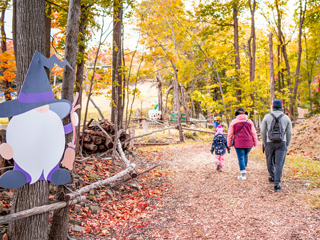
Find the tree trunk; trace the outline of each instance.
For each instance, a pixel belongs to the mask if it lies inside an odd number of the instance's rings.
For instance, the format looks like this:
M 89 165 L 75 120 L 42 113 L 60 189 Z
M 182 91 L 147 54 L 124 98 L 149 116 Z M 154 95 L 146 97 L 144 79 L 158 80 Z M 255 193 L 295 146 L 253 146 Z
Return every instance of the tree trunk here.
M 177 71 L 175 68 L 175 80 L 173 84 L 173 88 L 175 99 L 175 106 L 177 107 L 178 115 L 178 124 L 179 136 L 180 142 L 184 142 L 184 139 L 182 131 L 181 118 L 180 100 L 179 93 L 179 85 L 178 80 Z
M 173 83 L 172 86 L 171 84 L 167 90 L 166 96 L 165 109 L 165 113 L 166 115 L 169 111 L 168 110 L 167 101 L 168 103 L 168 97 L 170 92 L 173 88 Z
M 278 31 L 279 47 L 278 45 L 279 50 L 281 50 L 282 55 L 285 61 L 287 74 L 287 84 L 289 88 L 290 92 L 291 105 L 290 106 L 290 113 L 293 114 L 292 96 L 291 77 L 291 72 L 287 54 L 286 50 L 286 46 L 285 39 L 282 32 L 281 27 L 281 13 L 280 13 L 278 0 L 276 0 L 276 5 L 278 20 Z M 280 87 L 280 76 L 282 76 L 283 83 L 282 84 L 282 88 L 285 88 L 283 75 L 284 74 L 280 73 L 280 68 L 278 74 L 278 79 L 279 85 Z M 280 55 L 278 55 L 278 67 L 280 64 Z M 281 93 L 284 94 L 284 92 Z
M 12 29 L 13 45 L 14 49 L 15 59 L 17 59 L 17 54 L 16 56 L 17 49 L 16 51 L 17 46 L 16 39 L 16 4 L 17 0 L 13 0 L 12 3 Z
M 50 3 L 46 2 L 46 8 L 45 19 L 46 43 L 46 51 L 45 55 L 48 59 L 50 57 L 51 41 L 51 17 L 50 19 L 51 11 L 51 7 Z M 48 77 L 50 80 L 49 75 L 50 77 L 50 69 L 47 69 Z
M 1 13 L 0 19 L 1 27 L 0 26 L 1 35 L 0 33 L 1 39 L 0 38 L 1 45 L 1 52 L 3 53 L 7 51 L 6 39 L 5 26 L 4 27 L 5 14 L 6 8 L 7 10 L 8 2 L 10 0 L 6 0 L 4 3 L 4 5 L 3 9 Z
M 270 67 L 270 102 L 270 106 L 272 106 L 272 104 L 275 99 L 275 86 L 274 71 L 273 54 L 273 37 L 272 30 L 269 35 L 269 49 Z
M 181 93 L 181 103 L 184 109 L 185 114 L 186 118 L 186 122 L 189 122 L 189 115 L 187 105 L 185 101 L 185 91 L 186 93 L 184 86 L 181 84 L 179 84 L 180 89 Z M 207 108 L 207 115 L 209 114 L 209 110 Z
M 84 58 L 84 54 L 86 47 L 85 43 L 84 45 L 85 37 L 86 23 L 88 16 L 89 11 L 88 6 L 81 5 L 81 12 L 80 23 L 79 28 L 80 40 L 82 44 L 78 44 L 78 52 L 80 57 L 77 63 L 76 76 L 75 83 L 76 81 L 75 87 L 75 91 L 79 93 L 79 97 L 76 105 L 80 104 L 80 109 L 76 110 L 77 113 L 79 117 L 79 123 L 81 122 L 82 99 L 83 86 L 84 70 L 85 59 Z M 78 124 L 77 128 L 76 142 L 79 142 L 80 134 L 80 124 Z M 79 153 L 80 149 L 80 145 L 78 143 L 76 146 L 76 153 Z
M 63 71 L 62 95 L 62 99 L 66 99 L 73 103 L 74 86 L 76 66 L 76 62 L 78 42 L 79 24 L 79 18 L 80 12 L 81 0 L 70 0 L 69 4 L 69 8 L 67 25 L 65 45 L 65 58 L 69 63 L 73 69 L 66 66 Z M 67 238 L 69 220 L 70 210 L 71 206 L 67 206 L 61 209 L 55 210 L 53 216 L 52 225 L 49 237 L 51 240 L 55 239 L 58 240 Z M 67 192 L 63 186 L 58 186 L 57 189 L 56 199 L 60 201 L 64 199 L 64 196 Z M 72 137 L 72 133 L 66 135 L 66 143 L 71 142 Z M 65 118 L 64 124 L 70 123 L 70 118 Z M 73 174 L 72 174 L 71 182 L 73 182 Z
M 126 86 L 126 76 L 125 74 L 121 74 L 122 85 L 120 88 L 121 95 L 119 100 L 121 104 L 121 109 L 119 113 L 119 119 L 121 119 L 120 127 L 119 128 L 123 129 L 123 121 L 125 105 L 126 93 L 125 94 Z M 122 68 L 126 69 L 125 68 L 125 63 L 124 46 L 124 26 L 122 21 L 121 39 L 121 50 L 122 64 Z
M 306 1 L 305 3 L 305 7 L 303 11 L 302 6 L 301 0 L 300 1 L 300 6 L 299 31 L 299 45 L 298 43 L 299 48 L 297 64 L 296 69 L 295 82 L 293 94 L 293 119 L 295 122 L 295 111 L 296 107 L 297 93 L 299 82 L 299 77 L 301 60 L 302 50 L 302 30 L 305 16 L 306 8 Z
M 44 55 L 46 54 L 45 13 L 45 1 L 33 0 L 26 1 L 22 0 L 16 0 L 16 47 L 17 51 L 15 52 L 17 65 L 16 77 L 17 87 L 17 92 L 19 93 L 30 63 L 36 49 L 37 50 Z M 23 219 L 11 222 L 9 223 L 8 235 L 9 239 L 16 240 L 44 240 L 48 238 L 48 229 L 49 213 L 44 213 Z M 45 181 L 38 181 L 32 185 L 28 184 L 16 190 L 15 188 L 12 203 L 11 212 L 13 213 L 39 206 L 46 204 L 48 204 L 49 191 L 48 190 L 48 183 Z
M 307 41 L 306 34 L 304 34 L 305 43 L 306 51 L 306 55 L 305 53 L 306 58 L 306 62 L 307 76 L 308 84 L 309 96 L 310 106 L 309 104 L 310 108 L 310 111 L 314 110 L 313 109 L 312 96 L 311 86 L 312 82 L 311 75 L 312 77 L 312 67 L 311 70 L 311 74 L 309 71 L 309 56 L 308 52 Z
M 278 91 L 280 94 L 282 90 L 281 85 L 281 71 L 280 67 L 281 55 L 282 37 L 281 24 L 281 17 L 278 4 L 278 0 L 276 0 L 275 5 L 276 5 L 277 13 L 277 20 L 278 36 L 278 40 L 279 42 L 277 48 L 277 56 L 278 64 L 277 62 L 278 68 Z M 283 85 L 282 87 L 284 88 L 285 86 Z
M 238 10 L 239 10 L 237 5 L 234 5 L 233 7 L 233 11 L 234 29 L 234 43 L 235 55 L 235 59 L 236 77 L 235 75 L 236 83 L 236 95 L 238 102 L 241 102 L 241 90 L 239 85 L 240 79 L 240 58 L 239 43 L 239 39 L 238 20 Z
M 122 127 L 122 118 L 119 116 L 122 116 L 121 112 L 122 108 L 122 84 L 121 65 L 122 61 L 121 54 L 122 21 L 123 8 L 122 1 L 118 0 L 114 0 L 113 27 L 113 41 L 112 70 L 112 97 L 113 103 L 111 117 L 111 121 L 115 123 L 116 120 L 118 129 Z
M 159 119 L 163 120 L 163 108 L 162 91 L 162 84 L 160 72 L 159 70 L 156 74 L 157 83 L 158 97 L 158 108 L 160 112 L 161 110 L 161 118 Z
M 1 13 L 0 21 L 1 23 L 2 24 L 0 29 L 1 33 L 1 40 L 0 38 L 1 44 L 1 49 L 2 53 L 6 52 L 7 50 L 6 36 L 4 23 L 5 17 L 5 12 L 7 8 L 9 0 L 6 0 L 5 2 L 5 6 L 2 12 Z M 5 79 L 3 81 L 3 85 L 5 100 L 7 101 L 11 100 L 10 87 L 9 81 Z M 2 68 L 3 74 L 4 74 L 7 69 L 6 68 Z
M 248 41 L 249 57 L 249 63 L 250 77 L 250 81 L 253 82 L 255 78 L 255 62 L 256 44 L 255 25 L 255 21 L 254 17 L 256 5 L 256 0 L 253 0 L 253 7 L 251 4 L 251 0 L 248 0 L 249 5 L 251 14 L 251 33 L 250 37 Z M 252 105 L 253 109 L 255 104 L 254 102 L 255 100 L 254 96 L 254 93 L 252 93 L 251 95 Z M 254 111 L 252 109 L 251 116 L 254 114 Z M 252 42 L 252 51 L 251 48 L 251 40 Z M 252 90 L 255 91 L 255 89 Z
M 181 118 L 180 99 L 179 94 L 179 85 L 176 64 L 178 59 L 177 46 L 175 35 L 175 33 L 172 22 L 172 18 L 170 22 L 168 22 L 168 23 L 171 29 L 174 43 L 175 55 L 175 60 L 173 63 L 170 59 L 173 69 L 174 67 L 174 76 L 175 78 L 173 84 L 173 89 L 175 104 L 176 109 L 177 107 L 178 115 L 178 126 L 180 142 L 184 142 L 183 132 L 182 131 Z
M 81 0 L 70 0 L 69 5 L 68 19 L 67 26 L 65 44 L 65 60 L 67 60 L 73 69 L 68 68 L 70 67 L 65 67 L 63 70 L 62 96 L 62 99 L 66 99 L 73 103 L 74 86 L 75 81 L 76 63 L 77 52 L 78 40 L 79 26 L 80 6 Z

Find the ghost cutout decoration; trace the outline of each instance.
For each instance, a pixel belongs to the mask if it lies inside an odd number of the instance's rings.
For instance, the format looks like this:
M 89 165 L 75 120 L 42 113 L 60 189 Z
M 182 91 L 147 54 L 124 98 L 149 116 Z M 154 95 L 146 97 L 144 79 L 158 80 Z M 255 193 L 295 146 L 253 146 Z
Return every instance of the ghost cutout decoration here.
M 148 115 L 150 120 L 156 121 L 161 119 L 161 111 L 157 110 L 158 106 L 158 104 L 155 100 L 154 102 L 153 100 L 152 107 L 155 109 L 149 110 Z
M 6 138 L 6 143 L 0 144 L 0 155 L 5 159 L 9 160 L 13 158 L 14 162 L 14 169 L 3 174 L 0 178 L 0 186 L 4 188 L 18 188 L 23 186 L 27 183 L 32 184 L 40 180 L 50 181 L 57 185 L 64 185 L 70 181 L 71 176 L 68 170 L 72 170 L 73 164 L 75 157 L 75 128 L 78 123 L 78 117 L 74 111 L 80 107 L 75 105 L 79 94 L 77 93 L 73 103 L 65 99 L 56 100 L 53 93 L 44 67 L 52 68 L 55 63 L 61 67 L 67 65 L 71 68 L 67 61 L 60 62 L 55 55 L 47 58 L 37 51 L 35 51 L 19 95 L 17 99 L 5 102 L 0 104 L 0 117 L 12 117 L 7 127 Z M 65 152 L 65 134 L 73 132 L 73 139 Z M 61 120 L 70 114 L 71 123 L 64 127 Z M 64 157 L 61 165 L 67 169 L 59 167 L 59 162 Z

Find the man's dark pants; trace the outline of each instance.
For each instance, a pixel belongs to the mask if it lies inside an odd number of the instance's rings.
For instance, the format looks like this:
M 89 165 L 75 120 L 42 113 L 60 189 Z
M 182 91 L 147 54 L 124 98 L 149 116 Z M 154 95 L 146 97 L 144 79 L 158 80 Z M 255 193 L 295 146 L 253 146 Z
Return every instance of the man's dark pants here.
M 267 163 L 267 167 L 269 174 L 274 180 L 274 184 L 277 185 L 281 182 L 283 168 L 285 161 L 287 150 L 286 142 L 282 141 L 284 142 L 276 143 L 272 142 L 268 142 L 265 147 L 266 159 Z

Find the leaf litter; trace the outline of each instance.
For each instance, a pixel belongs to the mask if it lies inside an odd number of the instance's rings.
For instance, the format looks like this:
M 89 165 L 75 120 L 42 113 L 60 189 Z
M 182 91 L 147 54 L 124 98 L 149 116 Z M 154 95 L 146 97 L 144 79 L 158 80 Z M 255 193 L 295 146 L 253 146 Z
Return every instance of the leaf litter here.
M 69 236 L 74 239 L 130 239 L 156 224 L 162 212 L 162 205 L 160 203 L 169 193 L 169 185 L 163 180 L 167 173 L 165 166 L 158 166 L 158 167 L 138 177 L 136 183 L 132 181 L 117 185 L 113 188 L 107 187 L 95 190 L 91 190 L 86 196 L 87 200 L 79 206 L 73 206 L 71 211 Z M 94 157 L 82 163 L 77 163 L 76 170 L 76 183 L 77 187 L 81 187 L 99 180 L 109 177 L 122 170 L 120 161 L 96 159 Z M 131 161 L 137 165 L 138 173 L 150 168 L 155 165 L 160 163 L 164 156 L 163 154 L 155 150 L 141 152 L 136 156 L 132 154 L 129 156 Z
M 195 146 L 182 146 L 170 151 L 174 160 L 170 167 L 176 172 L 166 177 L 172 188 L 172 195 L 165 199 L 165 212 L 157 228 L 150 229 L 139 239 L 320 239 L 320 223 L 319 210 L 310 210 L 306 203 L 296 191 L 296 185 L 291 183 L 290 179 L 283 178 L 282 191 L 275 193 L 273 189 L 273 185 L 268 182 L 268 173 L 263 159 L 255 159 L 250 155 L 247 171 L 248 177 L 246 181 L 238 180 L 239 169 L 236 154 L 234 150 L 226 156 L 224 172 L 217 172 L 214 162 L 214 155 L 209 154 L 210 144 L 202 144 Z

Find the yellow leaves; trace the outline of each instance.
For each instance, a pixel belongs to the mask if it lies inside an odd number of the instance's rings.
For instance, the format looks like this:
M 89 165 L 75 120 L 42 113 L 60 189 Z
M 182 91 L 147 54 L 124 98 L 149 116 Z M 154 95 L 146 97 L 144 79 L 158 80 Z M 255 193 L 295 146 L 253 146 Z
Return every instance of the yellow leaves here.
M 231 77 L 235 76 L 236 74 L 236 72 L 234 68 L 232 69 L 228 69 L 226 72 L 226 76 L 230 78 Z
M 202 93 L 198 91 L 194 91 L 192 97 L 191 97 L 192 99 L 197 101 L 200 102 L 200 103 L 203 108 L 207 108 L 210 112 L 217 111 L 215 112 L 220 112 L 223 107 L 219 101 L 214 101 L 210 95 L 211 94 L 202 94 Z

